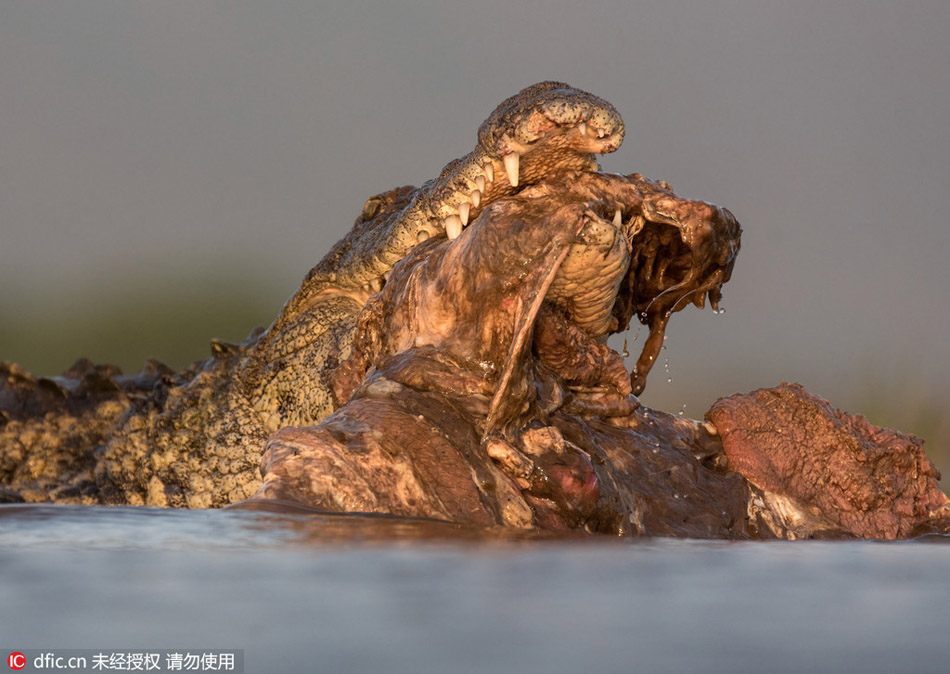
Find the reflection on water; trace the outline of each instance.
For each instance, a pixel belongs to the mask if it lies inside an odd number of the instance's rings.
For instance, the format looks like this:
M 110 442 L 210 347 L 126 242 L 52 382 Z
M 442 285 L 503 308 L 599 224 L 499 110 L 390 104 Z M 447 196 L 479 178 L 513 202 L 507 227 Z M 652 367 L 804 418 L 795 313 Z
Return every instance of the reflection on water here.
M 950 670 L 946 627 L 950 613 L 950 546 L 946 537 L 908 543 L 737 543 L 671 540 L 558 539 L 455 527 L 441 522 L 380 517 L 322 515 L 301 509 L 202 511 L 0 505 L 1 648 L 22 649 L 194 647 L 244 649 L 247 672 L 477 672 L 496 671 L 551 672 L 845 671 L 878 672 Z
M 222 510 L 184 510 L 138 507 L 99 507 L 22 504 L 0 505 L 0 548 L 14 547 L 21 550 L 106 549 L 134 550 L 229 549 L 281 548 L 296 544 L 389 542 L 438 541 L 474 541 L 495 542 L 551 539 L 553 534 L 520 531 L 508 528 L 463 526 L 440 520 L 371 514 L 332 514 L 301 504 L 277 501 L 245 502 Z M 591 540 L 586 534 L 573 534 L 566 538 Z

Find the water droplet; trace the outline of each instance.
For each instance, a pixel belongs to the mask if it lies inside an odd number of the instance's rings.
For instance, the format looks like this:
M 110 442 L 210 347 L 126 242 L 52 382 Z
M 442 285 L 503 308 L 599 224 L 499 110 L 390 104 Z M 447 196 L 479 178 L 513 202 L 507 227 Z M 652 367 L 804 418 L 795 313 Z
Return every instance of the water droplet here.
M 673 380 L 672 381 L 672 377 L 668 377 L 667 381 L 671 384 Z

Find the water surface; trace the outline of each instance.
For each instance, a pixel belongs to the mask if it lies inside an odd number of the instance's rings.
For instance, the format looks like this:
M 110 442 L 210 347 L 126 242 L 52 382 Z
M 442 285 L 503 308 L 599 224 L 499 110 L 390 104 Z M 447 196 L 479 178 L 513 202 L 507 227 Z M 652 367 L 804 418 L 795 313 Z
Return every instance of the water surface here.
M 243 649 L 246 672 L 745 672 L 945 672 L 950 670 L 950 540 L 940 537 L 905 543 L 851 542 L 740 543 L 659 539 L 633 541 L 585 537 L 562 539 L 464 529 L 438 522 L 381 517 L 327 516 L 308 512 L 180 511 L 157 509 L 0 505 L 0 648 L 11 649 Z

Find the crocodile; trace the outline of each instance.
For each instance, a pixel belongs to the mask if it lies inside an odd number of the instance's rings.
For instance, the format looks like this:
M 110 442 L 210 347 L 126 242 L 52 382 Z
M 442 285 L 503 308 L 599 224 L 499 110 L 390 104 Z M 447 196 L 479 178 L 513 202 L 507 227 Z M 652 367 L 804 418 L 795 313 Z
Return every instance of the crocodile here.
M 116 368 L 80 360 L 60 377 L 35 377 L 12 362 L 0 364 L 0 478 L 6 498 L 71 503 L 104 503 L 198 508 L 223 506 L 253 495 L 262 481 L 258 464 L 264 441 L 278 428 L 316 423 L 334 409 L 328 376 L 348 356 L 358 315 L 369 298 L 383 287 L 394 265 L 417 244 L 430 238 L 454 238 L 489 205 L 563 171 L 591 171 L 599 168 L 595 155 L 616 151 L 624 137 L 624 121 L 612 105 L 597 97 L 558 81 L 531 85 L 500 104 L 479 127 L 474 151 L 447 164 L 438 177 L 418 187 L 399 187 L 367 199 L 351 230 L 314 266 L 268 329 L 256 329 L 240 345 L 213 339 L 210 357 L 177 373 L 151 359 L 137 375 L 125 376 Z
M 34 377 L 12 362 L 0 367 L 0 501 L 124 504 L 170 507 L 304 508 L 435 518 L 465 524 L 637 535 L 668 535 L 737 538 L 859 537 L 895 538 L 950 531 L 950 502 L 937 486 L 939 475 L 913 436 L 875 427 L 790 384 L 718 401 L 701 422 L 646 409 L 638 403 L 672 315 L 690 305 L 717 308 L 740 247 L 741 227 L 728 209 L 679 197 L 664 181 L 602 173 L 595 156 L 618 149 L 624 137 L 623 119 L 609 103 L 563 83 L 545 82 L 524 89 L 498 106 L 479 128 L 476 148 L 420 187 L 399 187 L 367 199 L 351 231 L 315 265 L 268 329 L 255 329 L 241 345 L 212 340 L 210 357 L 176 373 L 153 359 L 134 376 L 81 359 L 60 377 Z M 634 320 L 650 329 L 631 373 L 605 340 L 626 329 Z

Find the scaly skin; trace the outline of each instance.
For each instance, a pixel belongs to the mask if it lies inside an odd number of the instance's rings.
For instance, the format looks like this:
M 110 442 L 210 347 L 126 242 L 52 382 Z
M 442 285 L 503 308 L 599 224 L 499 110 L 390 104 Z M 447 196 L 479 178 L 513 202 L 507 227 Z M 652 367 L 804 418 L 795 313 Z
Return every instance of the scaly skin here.
M 625 131 L 619 114 L 607 102 L 561 83 L 545 82 L 527 88 L 502 103 L 479 128 L 477 147 L 465 157 L 450 162 L 438 177 L 419 188 L 401 187 L 368 199 L 352 230 L 312 270 L 269 329 L 252 335 L 241 345 L 212 342 L 212 357 L 177 375 L 155 364 L 135 377 L 117 378 L 111 370 L 80 363 L 64 378 L 36 379 L 9 363 L 0 370 L 0 480 L 10 486 L 0 499 L 188 507 L 216 507 L 241 500 L 255 493 L 261 482 L 259 463 L 265 439 L 278 428 L 316 423 L 334 409 L 328 386 L 329 373 L 349 355 L 356 319 L 369 297 L 383 286 L 391 269 L 418 241 L 434 237 L 457 237 L 467 222 L 474 219 L 487 205 L 563 170 L 596 170 L 595 153 L 613 152 L 620 146 Z

